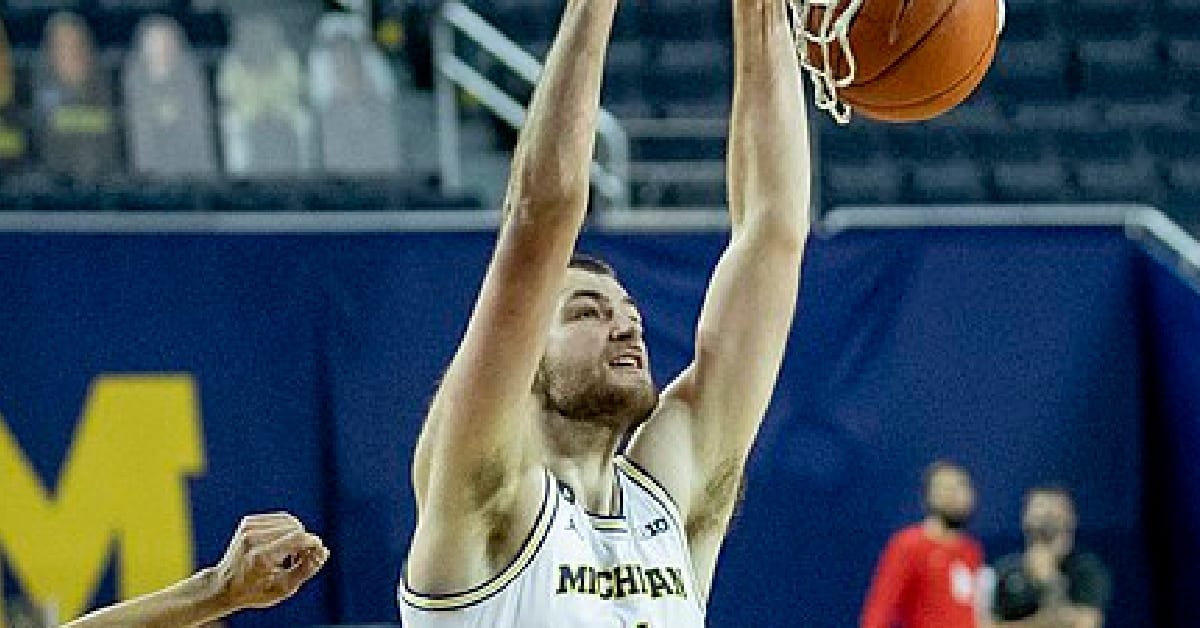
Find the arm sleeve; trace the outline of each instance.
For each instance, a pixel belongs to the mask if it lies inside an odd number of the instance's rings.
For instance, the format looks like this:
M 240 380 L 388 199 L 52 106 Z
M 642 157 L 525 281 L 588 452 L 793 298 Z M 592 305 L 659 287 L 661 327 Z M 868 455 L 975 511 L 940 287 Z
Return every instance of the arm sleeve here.
M 1078 559 L 1070 577 L 1069 594 L 1070 601 L 1074 604 L 1094 608 L 1102 611 L 1107 607 L 1111 594 L 1111 581 L 1107 570 L 1101 561 L 1094 556 L 1089 554 L 1082 556 Z
M 908 551 L 900 536 L 895 536 L 889 542 L 880 559 L 864 605 L 860 623 L 860 628 L 890 628 L 897 619 L 897 615 L 903 596 L 908 573 Z

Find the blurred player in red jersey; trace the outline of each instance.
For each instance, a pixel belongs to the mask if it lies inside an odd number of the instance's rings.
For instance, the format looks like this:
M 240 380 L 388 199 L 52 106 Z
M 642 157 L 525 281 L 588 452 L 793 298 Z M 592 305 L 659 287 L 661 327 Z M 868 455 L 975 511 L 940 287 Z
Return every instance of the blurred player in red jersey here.
M 983 550 L 978 542 L 964 533 L 963 529 L 974 510 L 975 495 L 968 472 L 962 467 L 951 462 L 937 461 L 926 470 L 924 478 L 924 502 L 927 515 L 923 521 L 903 529 L 892 536 L 880 559 L 861 617 L 860 628 L 983 628 L 987 623 L 981 610 L 979 589 L 984 561 Z

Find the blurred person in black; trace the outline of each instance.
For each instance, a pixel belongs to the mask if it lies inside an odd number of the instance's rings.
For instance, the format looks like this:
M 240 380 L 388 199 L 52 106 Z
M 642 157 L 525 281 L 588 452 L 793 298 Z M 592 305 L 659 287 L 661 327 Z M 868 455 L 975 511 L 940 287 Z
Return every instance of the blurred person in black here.
M 1061 487 L 1046 486 L 1031 489 L 1026 493 L 1022 524 L 1026 542 L 1025 552 L 1004 556 L 995 563 L 995 594 L 993 602 L 993 613 L 996 625 L 1014 628 L 1100 628 L 1104 622 L 1104 612 L 1110 597 L 1110 577 L 1100 558 L 1075 548 L 1076 510 L 1071 494 Z
M 113 108 L 113 94 L 109 77 L 98 64 L 90 31 L 83 19 L 73 13 L 63 12 L 53 15 L 47 23 L 41 58 L 34 77 L 34 116 L 42 162 L 50 171 L 79 179 L 94 179 L 116 172 L 120 166 L 117 122 Z
M 182 29 L 172 18 L 151 15 L 140 22 L 136 33 L 133 53 L 127 58 L 122 76 L 127 112 L 126 127 L 131 166 L 135 173 L 163 176 L 203 176 L 216 174 L 215 131 L 212 125 L 212 109 L 200 67 L 189 51 Z

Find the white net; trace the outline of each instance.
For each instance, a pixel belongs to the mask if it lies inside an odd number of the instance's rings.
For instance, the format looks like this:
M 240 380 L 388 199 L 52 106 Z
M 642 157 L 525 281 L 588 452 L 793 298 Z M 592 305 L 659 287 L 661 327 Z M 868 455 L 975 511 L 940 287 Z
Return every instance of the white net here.
M 863 5 L 864 0 L 850 0 L 841 12 L 837 12 L 838 0 L 787 0 L 790 12 L 796 50 L 801 66 L 809 77 L 814 87 L 814 101 L 819 110 L 827 111 L 839 124 L 847 124 L 851 117 L 851 107 L 838 99 L 838 90 L 853 84 L 856 72 L 856 62 L 850 45 L 849 36 L 851 23 Z M 840 50 L 840 55 L 845 64 L 845 72 L 840 75 L 834 65 L 830 52 L 835 44 Z M 820 54 L 813 55 L 814 47 Z

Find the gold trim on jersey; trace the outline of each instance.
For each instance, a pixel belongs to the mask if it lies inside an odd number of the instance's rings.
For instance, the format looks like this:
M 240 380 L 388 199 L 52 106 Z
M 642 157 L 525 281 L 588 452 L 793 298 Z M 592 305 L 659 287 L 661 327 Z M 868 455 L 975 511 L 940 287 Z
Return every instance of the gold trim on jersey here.
M 622 471 L 638 486 L 648 493 L 652 499 L 660 505 L 674 521 L 678 531 L 677 537 L 681 545 L 682 552 L 686 558 L 689 574 L 695 589 L 695 598 L 702 613 L 706 612 L 706 597 L 701 589 L 695 566 L 692 561 L 691 550 L 684 520 L 678 505 L 662 484 L 634 461 L 619 453 L 614 459 L 614 463 Z
M 443 594 L 428 594 L 415 591 L 409 587 L 406 573 L 402 577 L 398 587 L 398 596 L 403 603 L 420 610 L 435 611 L 459 610 L 479 603 L 497 594 L 520 575 L 536 556 L 548 535 L 558 507 L 556 483 L 547 471 L 544 477 L 545 484 L 543 502 L 532 529 L 513 559 L 500 573 L 481 584 L 466 591 Z
M 683 524 L 683 519 L 677 504 L 662 485 L 652 476 L 634 462 L 623 455 L 619 455 L 614 458 L 615 464 L 636 484 L 645 491 L 660 504 L 675 521 L 681 532 L 686 529 Z
M 627 520 L 624 516 L 616 517 L 603 517 L 589 514 L 589 523 L 594 530 L 601 532 L 629 532 L 629 526 Z

